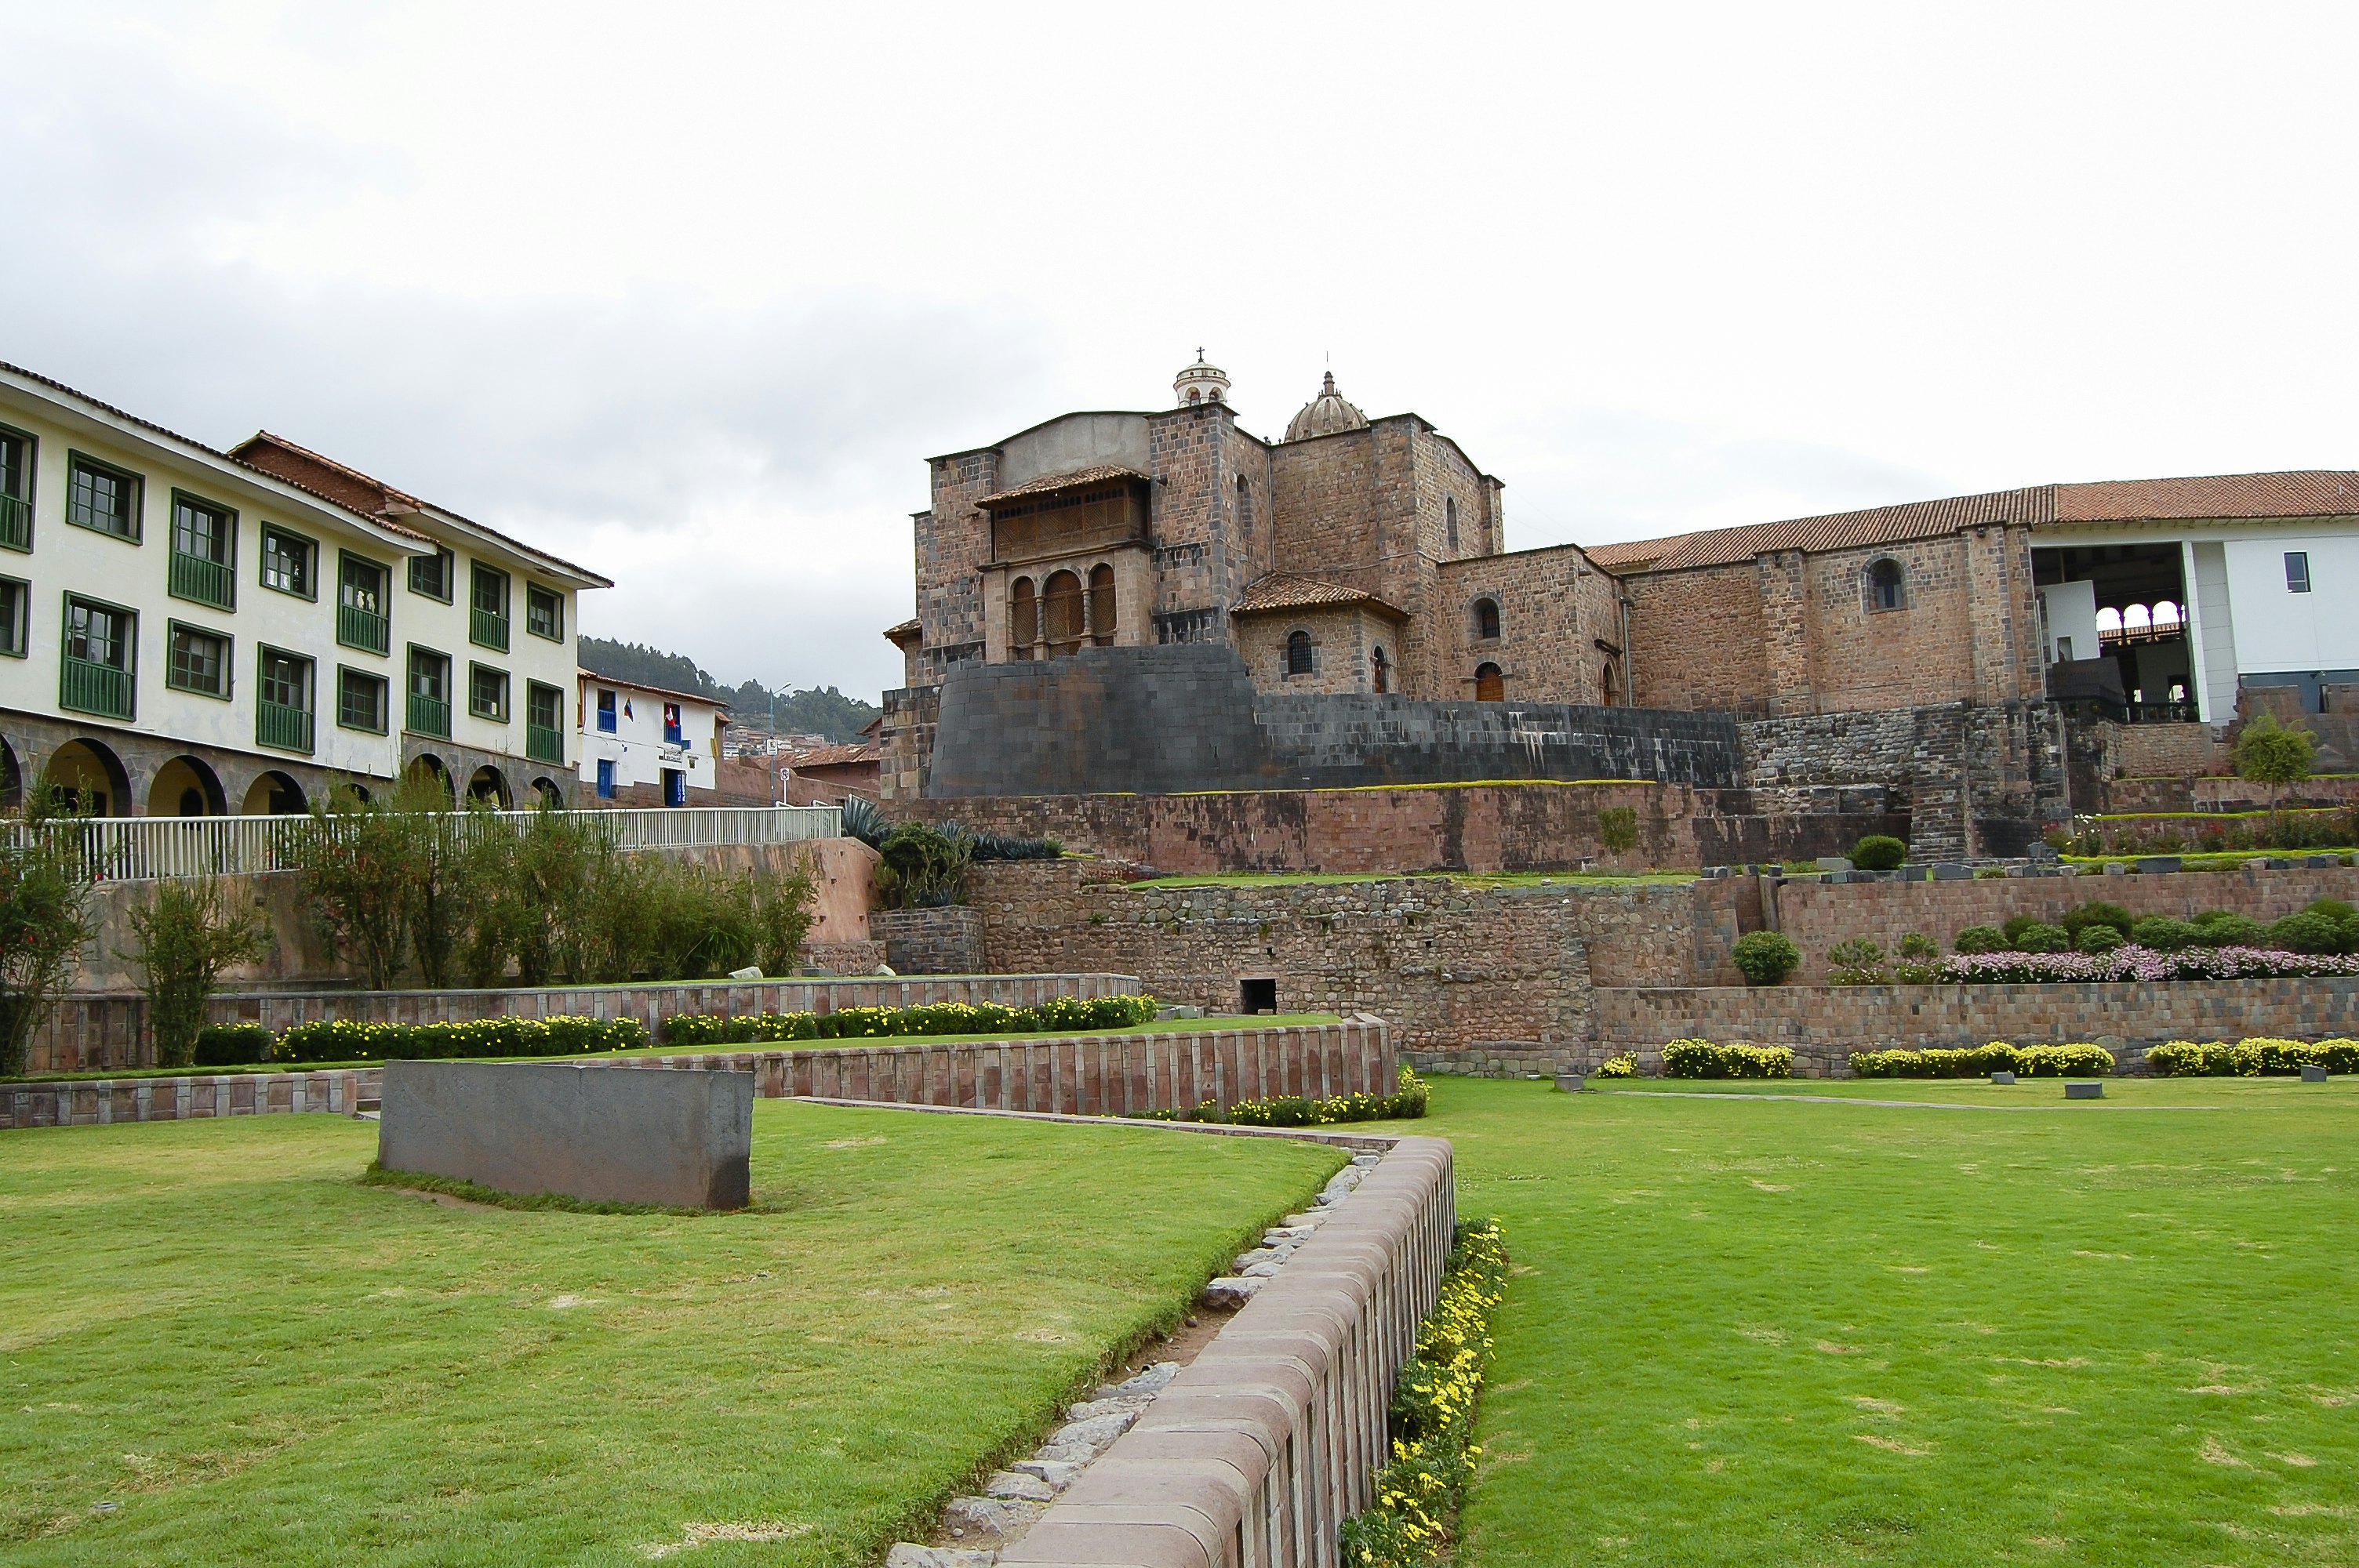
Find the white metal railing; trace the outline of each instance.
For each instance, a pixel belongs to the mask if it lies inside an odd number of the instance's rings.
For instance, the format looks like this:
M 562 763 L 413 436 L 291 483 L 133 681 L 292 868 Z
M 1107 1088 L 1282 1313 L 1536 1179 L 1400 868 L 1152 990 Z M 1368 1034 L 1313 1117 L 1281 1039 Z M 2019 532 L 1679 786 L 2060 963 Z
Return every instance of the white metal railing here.
M 294 844 L 313 819 L 307 816 L 168 816 L 60 819 L 32 830 L 79 839 L 85 862 L 99 880 L 151 880 L 288 870 Z M 841 836 L 841 809 L 833 806 L 776 806 L 772 807 L 697 807 L 597 810 L 560 813 L 604 828 L 617 849 L 635 850 L 788 843 Z M 465 812 L 464 821 L 520 827 L 538 814 L 529 811 Z M 18 823 L 9 830 L 18 836 L 28 830 Z

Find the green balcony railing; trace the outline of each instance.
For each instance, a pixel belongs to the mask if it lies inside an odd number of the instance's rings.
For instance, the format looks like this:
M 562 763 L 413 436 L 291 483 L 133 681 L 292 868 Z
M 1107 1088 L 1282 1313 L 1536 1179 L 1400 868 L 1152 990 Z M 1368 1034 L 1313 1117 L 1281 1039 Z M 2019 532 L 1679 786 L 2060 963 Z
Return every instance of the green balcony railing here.
M 63 660 L 60 706 L 92 715 L 127 720 L 134 717 L 133 683 L 129 671 L 67 654 Z
M 314 749 L 314 716 L 307 710 L 265 699 L 256 701 L 256 740 L 258 744 L 283 750 L 309 752 Z
M 527 756 L 530 760 L 561 765 L 564 760 L 562 732 L 556 728 L 528 723 L 527 729 Z
M 471 609 L 471 641 L 476 644 L 503 652 L 509 649 L 509 621 L 506 615 L 474 607 Z
M 226 610 L 234 609 L 234 570 L 225 564 L 176 551 L 169 557 L 168 590 L 174 596 Z
M 386 615 L 350 605 L 340 604 L 338 608 L 337 637 L 340 643 L 382 655 L 389 651 L 389 619 Z
M 448 739 L 451 734 L 451 705 L 445 700 L 411 693 L 408 698 L 407 729 L 413 732 Z
M 0 495 L 0 546 L 21 551 L 30 549 L 32 535 L 32 515 L 30 503 L 16 496 Z

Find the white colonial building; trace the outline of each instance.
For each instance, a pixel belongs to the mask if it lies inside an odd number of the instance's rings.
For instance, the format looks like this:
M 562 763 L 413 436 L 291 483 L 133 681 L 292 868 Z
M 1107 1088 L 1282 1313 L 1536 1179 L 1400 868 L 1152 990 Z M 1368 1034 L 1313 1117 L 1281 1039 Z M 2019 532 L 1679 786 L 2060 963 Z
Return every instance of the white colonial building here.
M 578 592 L 610 581 L 266 432 L 220 452 L 25 370 L 0 364 L 0 789 L 15 801 L 28 785 L 90 792 L 105 815 L 211 815 L 299 811 L 340 776 L 376 788 L 410 771 L 506 804 L 572 795 L 564 700 L 573 683 Z
M 718 766 L 728 720 L 726 705 L 707 697 L 617 679 L 584 669 L 578 671 L 579 774 L 590 804 L 682 806 L 700 795 L 709 799 L 718 785 Z

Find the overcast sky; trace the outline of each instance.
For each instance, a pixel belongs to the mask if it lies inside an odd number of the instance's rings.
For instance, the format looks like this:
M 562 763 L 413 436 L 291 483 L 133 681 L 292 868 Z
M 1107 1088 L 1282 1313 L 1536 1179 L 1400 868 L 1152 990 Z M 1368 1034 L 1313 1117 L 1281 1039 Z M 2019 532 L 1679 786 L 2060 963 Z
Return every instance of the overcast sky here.
M 0 355 L 218 446 L 265 427 L 603 571 L 620 586 L 583 599 L 583 630 L 684 651 L 718 675 L 877 694 L 900 670 L 879 630 L 912 612 L 910 513 L 926 504 L 926 455 L 981 445 L 1067 408 L 1158 407 L 1198 344 L 1230 373 L 1245 427 L 1275 437 L 1328 364 L 1369 414 L 1417 410 L 1505 481 L 1509 548 L 1616 539 L 2051 481 L 2359 464 L 2354 344 L 2354 124 L 2343 89 L 2359 10 L 2256 5 L 1677 6 L 1166 8 L 494 5 L 127 6 L 0 0 L 0 168 L 6 168 Z

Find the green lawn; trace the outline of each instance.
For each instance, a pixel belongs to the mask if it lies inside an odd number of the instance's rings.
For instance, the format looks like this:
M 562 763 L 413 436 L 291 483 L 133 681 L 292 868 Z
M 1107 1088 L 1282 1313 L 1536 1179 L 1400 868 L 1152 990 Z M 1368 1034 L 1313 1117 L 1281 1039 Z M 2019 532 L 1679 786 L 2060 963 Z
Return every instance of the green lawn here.
M 2004 1089 L 1955 1081 L 1724 1086 L 1712 1101 L 1629 1091 L 1564 1096 L 1536 1083 L 1437 1079 L 1430 1130 L 1456 1141 L 1462 1215 L 1500 1215 L 1517 1269 L 1497 1322 L 1498 1355 L 1481 1417 L 1482 1467 L 1466 1510 L 1462 1568 L 1532 1564 L 2350 1564 L 2359 1551 L 2359 1080 L 2112 1080 L 2105 1102 L 2065 1104 L 2054 1080 Z M 2027 1107 L 2013 1113 L 1736 1099 L 1770 1093 Z
M 1304 1200 L 1345 1156 L 1322 1147 L 1120 1126 L 1080 1127 L 763 1102 L 755 1108 L 755 1212 L 727 1217 L 602 1216 L 449 1207 L 353 1182 L 375 1151 L 375 1126 L 316 1115 L 0 1132 L 0 1562 L 11 1564 L 625 1564 L 697 1538 L 693 1563 L 839 1564 L 871 1559 L 991 1458 L 1035 1437 L 1105 1357 L 1182 1311 L 1201 1281 L 1270 1218 Z

